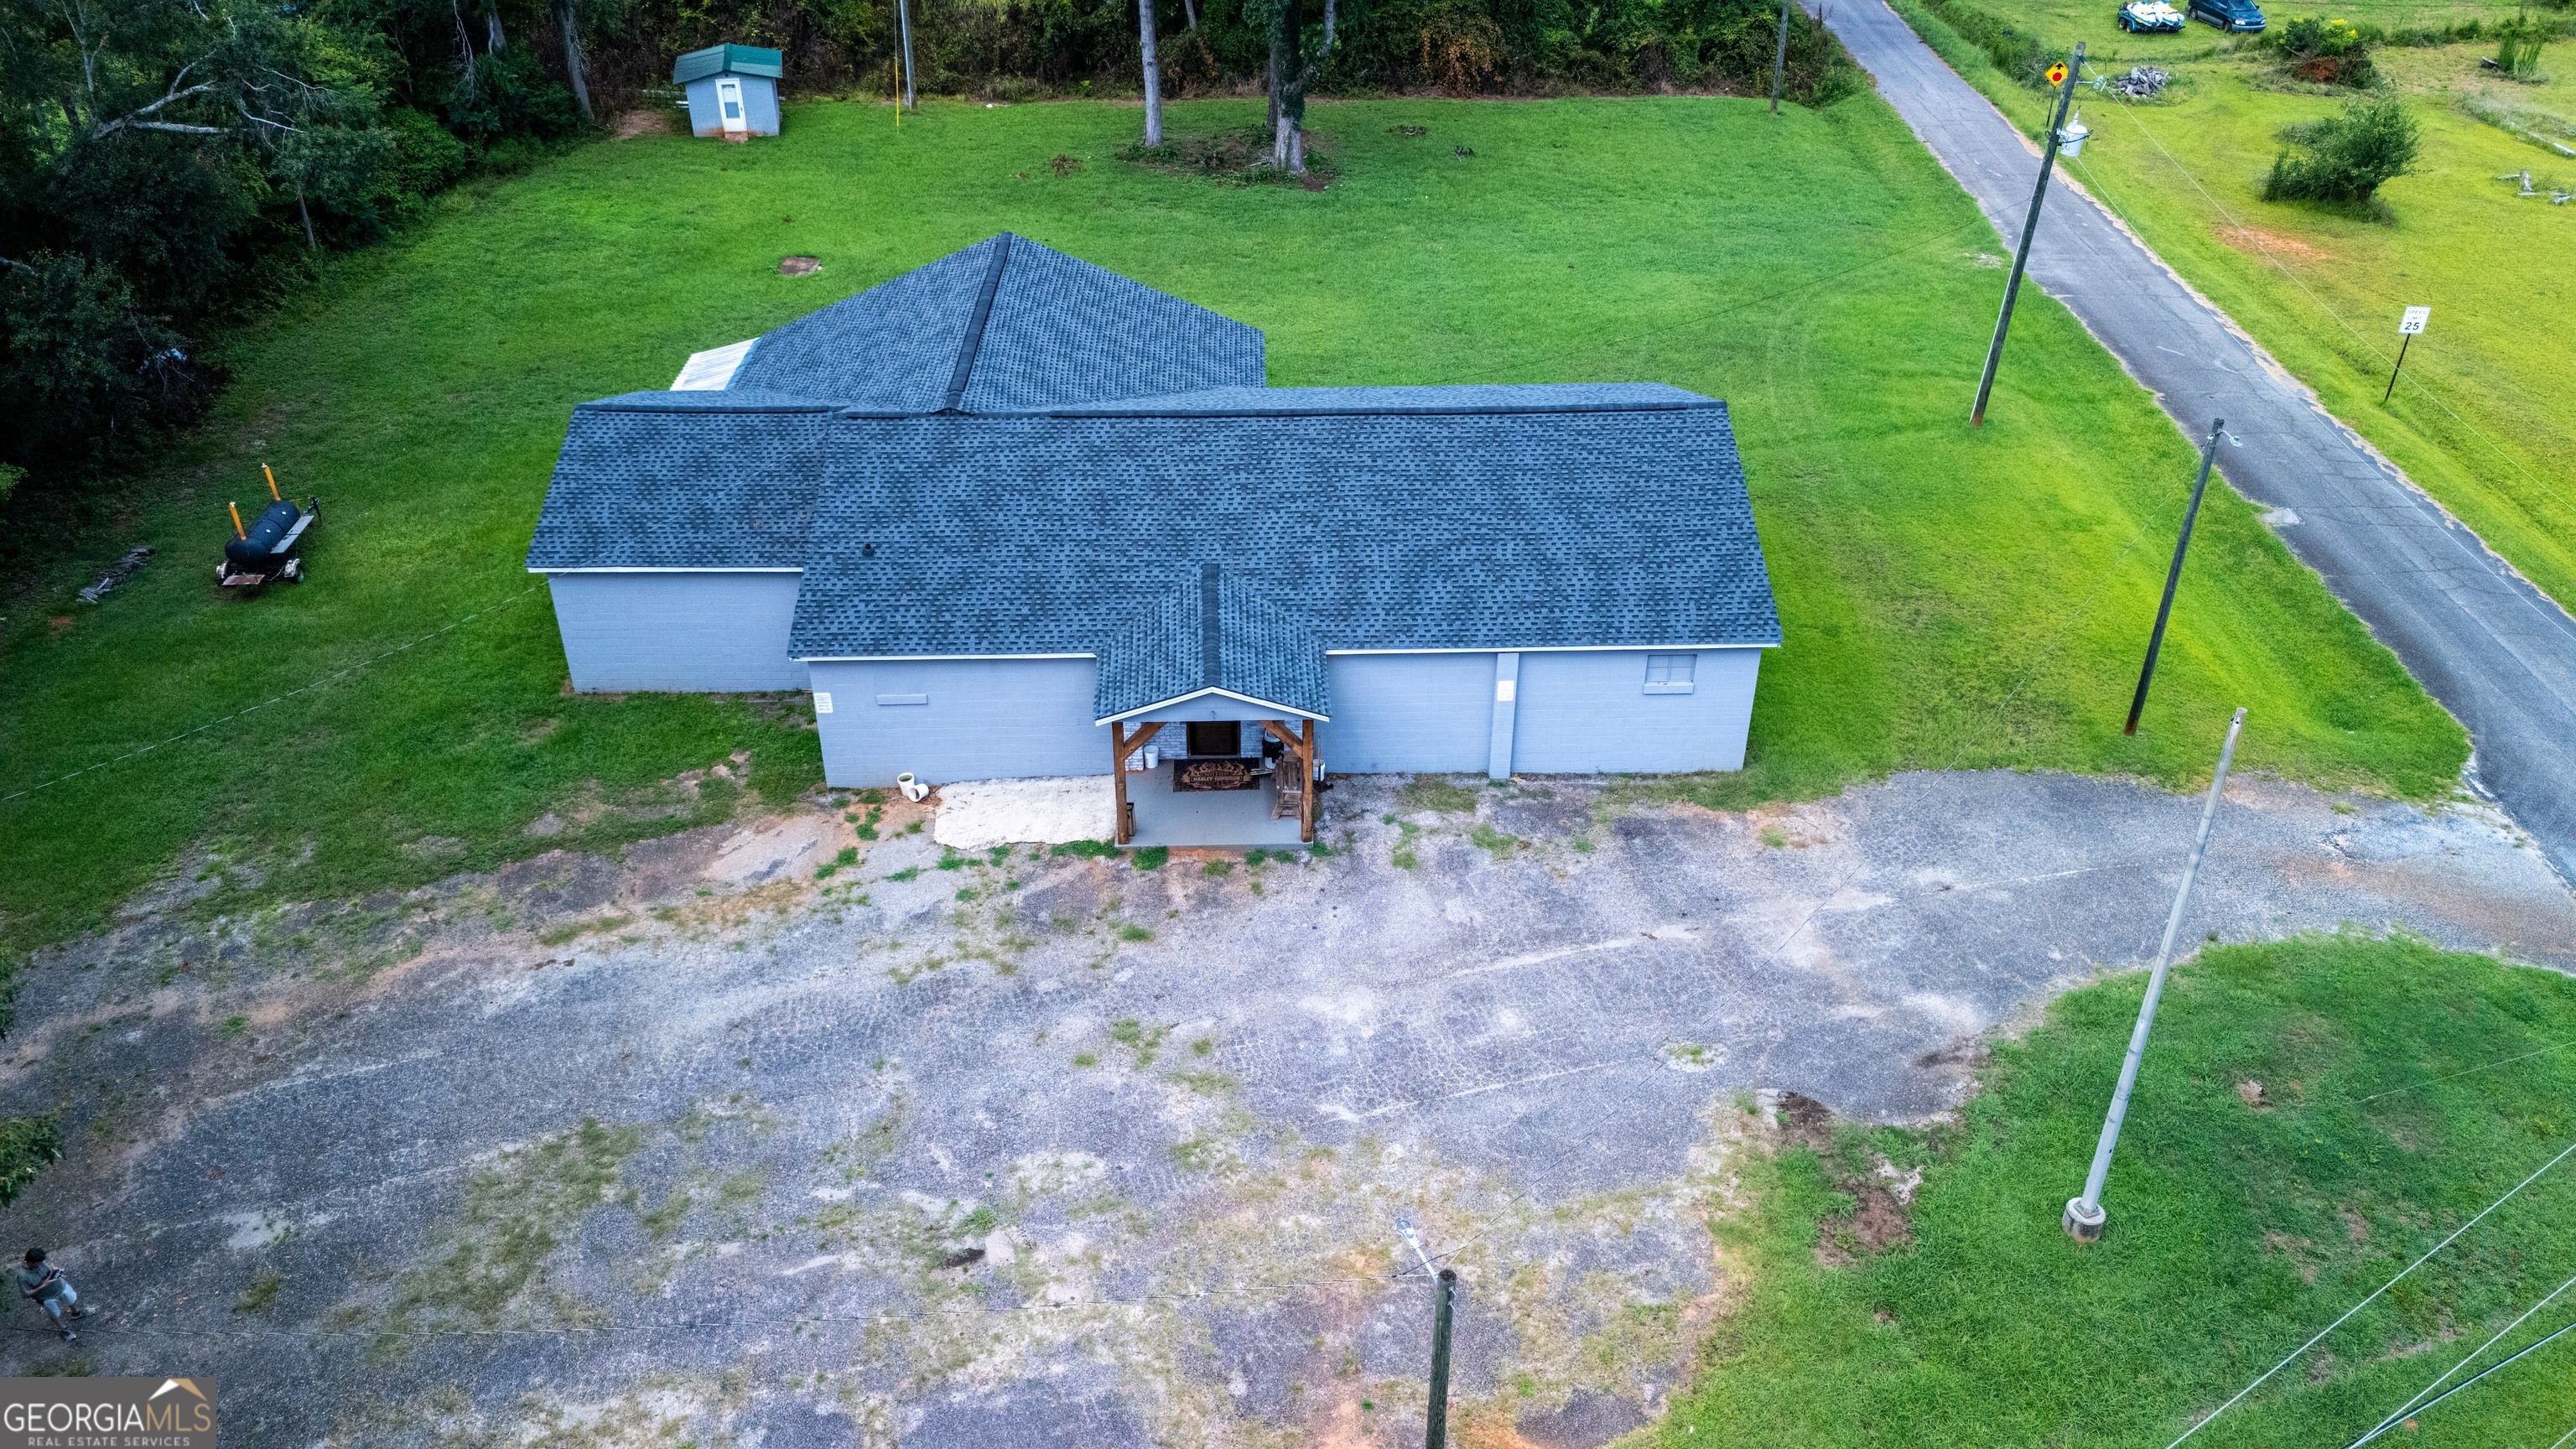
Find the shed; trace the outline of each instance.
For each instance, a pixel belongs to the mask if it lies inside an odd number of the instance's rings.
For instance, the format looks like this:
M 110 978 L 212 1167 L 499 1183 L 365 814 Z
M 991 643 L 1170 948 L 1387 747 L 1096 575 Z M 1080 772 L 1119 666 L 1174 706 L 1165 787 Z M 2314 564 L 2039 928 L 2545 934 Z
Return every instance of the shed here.
M 1741 769 L 1762 650 L 1779 647 L 1781 628 L 1725 403 L 1658 383 L 1289 388 L 1267 386 L 1259 331 L 1006 233 L 717 354 L 700 354 L 674 390 L 601 399 L 576 410 L 527 562 L 549 578 L 575 690 L 810 690 L 830 785 L 1108 773 L 1118 802 L 1102 833 L 1127 844 L 1268 845 L 1310 839 L 1325 760 L 1343 772 L 1593 773 Z
M 694 135 L 735 139 L 779 134 L 780 122 L 777 85 L 784 72 L 781 51 L 740 45 L 722 44 L 681 55 L 675 63 L 673 81 L 685 88 Z

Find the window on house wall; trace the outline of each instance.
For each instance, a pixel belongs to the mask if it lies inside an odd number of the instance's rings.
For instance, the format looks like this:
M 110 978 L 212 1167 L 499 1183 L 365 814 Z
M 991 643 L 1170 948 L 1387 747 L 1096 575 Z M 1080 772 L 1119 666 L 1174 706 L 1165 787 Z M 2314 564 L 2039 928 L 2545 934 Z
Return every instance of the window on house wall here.
M 1647 655 L 1644 692 L 1650 694 L 1685 694 L 1693 692 L 1696 655 L 1688 653 L 1660 653 Z

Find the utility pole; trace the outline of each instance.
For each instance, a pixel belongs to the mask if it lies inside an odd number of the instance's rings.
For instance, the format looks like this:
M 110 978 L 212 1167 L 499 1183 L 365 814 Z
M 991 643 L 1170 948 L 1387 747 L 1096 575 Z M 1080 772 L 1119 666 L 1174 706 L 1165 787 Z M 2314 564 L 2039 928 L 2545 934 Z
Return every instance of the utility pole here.
M 1771 106 L 1771 113 L 1777 116 L 1782 93 L 1785 64 L 1785 56 L 1790 24 L 1790 8 L 1797 0 L 1782 0 L 1775 59 Z
M 2204 449 L 2195 485 L 2191 494 L 2165 585 L 2139 680 L 2123 733 L 2130 737 L 2136 734 L 2166 630 L 2187 548 L 2212 469 L 2216 447 L 2224 432 L 2224 419 L 2215 419 Z
M 2044 140 L 2042 162 L 2009 278 L 2004 299 L 1972 410 L 1972 426 L 1982 426 L 2001 355 L 2060 142 L 2060 136 L 2083 63 L 2085 44 L 2079 41 L 2065 70 L 2049 128 Z
M 2182 881 L 2172 908 L 2082 1194 L 2067 1203 L 2061 1219 L 2063 1230 L 2079 1241 L 2089 1242 L 2099 1238 L 2107 1219 L 2100 1198 L 2196 876 L 2205 855 L 2216 812 L 2247 711 L 2241 707 L 2235 711 L 2222 750 Z
M 1436 1298 L 1425 1444 L 1425 1449 L 1445 1449 L 1454 1304 L 1458 1275 L 1454 1269 L 1444 1268 L 1438 1271 L 1435 1281 Z
M 900 107 L 917 111 L 917 98 L 912 40 L 909 24 L 908 0 L 896 0 L 898 15 L 903 72 Z

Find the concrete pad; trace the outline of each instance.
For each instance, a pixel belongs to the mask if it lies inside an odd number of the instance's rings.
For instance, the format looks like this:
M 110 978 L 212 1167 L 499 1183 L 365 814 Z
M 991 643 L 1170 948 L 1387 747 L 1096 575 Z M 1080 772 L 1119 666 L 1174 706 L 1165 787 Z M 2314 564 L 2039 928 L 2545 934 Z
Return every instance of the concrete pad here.
M 1055 844 L 1112 837 L 1115 808 L 1111 776 L 1105 775 L 976 781 L 941 785 L 932 834 L 937 843 L 963 850 L 1021 843 Z

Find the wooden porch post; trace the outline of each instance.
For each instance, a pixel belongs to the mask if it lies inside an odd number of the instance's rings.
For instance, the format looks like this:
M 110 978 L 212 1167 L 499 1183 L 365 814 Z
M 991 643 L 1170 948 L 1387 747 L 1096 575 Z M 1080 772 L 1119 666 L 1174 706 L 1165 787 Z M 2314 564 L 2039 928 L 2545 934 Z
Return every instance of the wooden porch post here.
M 1113 827 L 1113 842 L 1122 845 L 1128 843 L 1131 838 L 1130 814 L 1124 777 L 1128 745 L 1123 722 L 1114 721 L 1109 725 L 1113 749 L 1113 789 L 1115 801 L 1115 813 Z
M 1303 746 L 1300 751 L 1302 767 L 1306 772 L 1300 807 L 1301 842 L 1312 843 L 1315 833 L 1317 781 L 1315 777 L 1317 739 L 1316 724 L 1311 718 L 1303 722 Z

